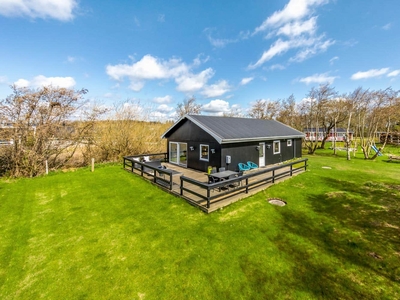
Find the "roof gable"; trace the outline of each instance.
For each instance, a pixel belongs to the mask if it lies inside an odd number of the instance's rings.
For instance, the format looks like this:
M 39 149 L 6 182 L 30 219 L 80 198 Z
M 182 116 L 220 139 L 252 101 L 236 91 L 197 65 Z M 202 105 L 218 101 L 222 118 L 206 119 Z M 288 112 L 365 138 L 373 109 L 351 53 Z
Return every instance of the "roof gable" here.
M 162 139 L 168 137 L 174 130 L 178 126 L 186 119 L 188 119 L 204 130 L 216 139 L 220 144 L 229 143 L 233 143 L 264 140 L 279 139 L 300 138 L 304 137 L 304 133 L 296 130 L 275 120 L 269 120 L 245 118 L 223 117 L 196 115 L 186 115 L 181 118 L 162 135 Z

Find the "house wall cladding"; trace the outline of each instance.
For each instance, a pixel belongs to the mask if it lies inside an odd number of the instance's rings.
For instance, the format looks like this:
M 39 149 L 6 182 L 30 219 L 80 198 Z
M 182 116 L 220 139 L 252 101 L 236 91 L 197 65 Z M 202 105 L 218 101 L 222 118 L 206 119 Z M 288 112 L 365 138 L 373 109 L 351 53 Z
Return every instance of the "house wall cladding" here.
M 230 170 L 238 170 L 238 163 L 245 163 L 249 160 L 259 165 L 259 152 L 257 148 L 260 142 L 265 143 L 265 164 L 266 166 L 286 161 L 296 157 L 299 158 L 302 156 L 301 149 L 302 139 L 298 138 L 292 139 L 292 146 L 287 146 L 287 139 L 279 140 L 280 144 L 280 153 L 274 154 L 273 144 L 275 139 L 246 142 L 219 144 L 216 139 L 189 119 L 185 119 L 169 134 L 168 143 L 172 142 L 183 143 L 187 143 L 187 167 L 199 170 L 206 172 L 209 166 L 218 167 L 225 167 Z M 207 161 L 200 159 L 201 144 L 209 145 L 209 160 Z M 231 164 L 226 164 L 226 156 L 231 156 Z M 210 150 L 214 148 L 214 153 Z M 192 146 L 194 150 L 190 150 Z
M 233 171 L 238 170 L 238 163 L 247 163 L 247 161 L 252 161 L 258 164 L 259 158 L 259 153 L 255 148 L 260 144 L 257 142 L 252 142 L 250 143 L 240 143 L 224 144 L 221 153 L 221 166 L 227 167 L 228 169 Z M 231 156 L 231 162 L 228 166 L 226 163 L 226 156 Z
M 187 167 L 190 168 L 200 170 L 207 171 L 208 166 L 219 166 L 221 159 L 221 152 L 220 150 L 221 146 L 214 138 L 191 121 L 186 119 L 185 122 L 173 132 L 168 140 L 168 146 L 170 142 L 176 142 L 187 143 Z M 209 149 L 215 149 L 215 153 L 213 155 L 210 150 L 209 157 L 209 161 L 200 160 L 200 154 L 201 144 L 209 145 Z M 194 151 L 190 150 L 190 146 L 194 148 Z

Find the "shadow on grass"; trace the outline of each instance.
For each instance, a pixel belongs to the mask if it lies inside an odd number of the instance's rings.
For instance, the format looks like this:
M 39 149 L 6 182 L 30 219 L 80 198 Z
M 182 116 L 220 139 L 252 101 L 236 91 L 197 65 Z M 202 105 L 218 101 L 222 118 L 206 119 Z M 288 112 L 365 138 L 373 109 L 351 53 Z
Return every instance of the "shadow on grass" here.
M 309 214 L 303 214 L 289 209 L 280 211 L 285 223 L 284 231 L 274 241 L 282 251 L 291 256 L 294 262 L 298 262 L 293 270 L 294 285 L 300 290 L 312 292 L 317 298 L 392 299 L 400 297 L 400 240 L 399 236 L 400 220 L 400 185 L 368 182 L 361 186 L 348 182 L 328 178 L 321 178 L 334 192 L 311 196 L 307 199 L 314 211 Z

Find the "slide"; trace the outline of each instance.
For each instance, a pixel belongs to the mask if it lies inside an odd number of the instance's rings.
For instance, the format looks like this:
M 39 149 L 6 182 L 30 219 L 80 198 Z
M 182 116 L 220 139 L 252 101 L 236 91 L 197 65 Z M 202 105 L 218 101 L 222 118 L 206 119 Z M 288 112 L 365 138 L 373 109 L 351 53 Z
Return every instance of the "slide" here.
M 382 154 L 383 153 L 379 152 L 378 148 L 374 145 L 371 146 L 371 147 L 377 154 L 378 152 L 378 156 L 382 156 Z

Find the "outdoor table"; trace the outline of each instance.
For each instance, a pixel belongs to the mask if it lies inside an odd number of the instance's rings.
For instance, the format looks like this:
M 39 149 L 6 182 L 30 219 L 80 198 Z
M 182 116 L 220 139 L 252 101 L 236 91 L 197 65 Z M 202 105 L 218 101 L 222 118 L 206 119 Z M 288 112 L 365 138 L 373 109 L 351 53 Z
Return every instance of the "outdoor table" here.
M 237 175 L 240 173 L 233 171 L 227 170 L 225 171 L 219 172 L 211 174 L 209 175 L 211 176 L 219 179 L 228 178 L 229 178 L 229 176 L 233 175 Z

